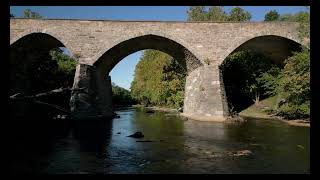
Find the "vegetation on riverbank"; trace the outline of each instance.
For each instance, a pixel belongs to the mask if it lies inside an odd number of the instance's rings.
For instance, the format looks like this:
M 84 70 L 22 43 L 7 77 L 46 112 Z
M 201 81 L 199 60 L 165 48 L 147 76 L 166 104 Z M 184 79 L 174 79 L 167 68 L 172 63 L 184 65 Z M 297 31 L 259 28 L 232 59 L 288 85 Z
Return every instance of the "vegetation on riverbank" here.
M 310 114 L 310 52 L 306 47 L 302 47 L 300 52 L 293 52 L 293 55 L 289 57 L 279 64 L 275 64 L 265 56 L 251 51 L 239 51 L 228 56 L 220 67 L 223 74 L 223 78 L 227 96 L 229 109 L 231 110 L 231 114 L 234 114 L 253 104 L 255 104 L 245 111 L 253 116 L 256 112 L 260 116 L 267 116 L 261 111 L 256 110 L 261 105 L 260 100 L 267 98 L 266 102 L 271 101 L 271 107 L 268 112 L 280 117 L 287 119 L 302 119 L 309 118 Z M 206 11 L 204 6 L 191 7 L 188 13 L 189 17 L 188 20 L 199 21 L 249 21 L 251 17 L 249 13 L 240 8 L 235 8 L 231 10 L 229 14 L 224 11 L 222 7 L 211 7 Z M 265 21 L 290 21 L 299 22 L 299 26 L 297 30 L 301 41 L 307 41 L 307 46 L 309 46 L 310 24 L 310 16 L 309 12 L 299 12 L 295 14 L 289 14 L 279 15 L 274 9 L 266 14 Z
M 132 97 L 129 90 L 126 89 L 116 85 L 115 83 L 112 83 L 112 98 L 113 106 L 127 106 L 131 105 L 136 104 L 136 102 Z
M 278 103 L 281 98 L 281 96 L 280 95 L 276 95 L 267 98 L 263 100 L 256 104 L 254 104 L 245 109 L 239 113 L 240 116 L 245 117 L 256 118 L 263 119 L 267 119 L 280 120 L 289 124 L 290 125 L 299 126 L 310 127 L 310 118 L 299 119 L 289 120 L 279 115 L 275 112 L 279 111 L 279 107 Z
M 186 72 L 184 68 L 179 65 L 176 60 L 169 56 L 169 55 L 159 51 L 153 50 L 145 50 L 144 53 L 136 67 L 133 81 L 131 85 L 131 93 L 132 97 L 136 99 L 140 103 L 147 106 L 155 106 L 175 108 L 181 108 L 183 105 L 184 92 Z
M 280 63 L 276 64 L 264 55 L 251 51 L 239 51 L 228 56 L 220 68 L 223 74 L 224 83 L 228 100 L 228 105 L 232 115 L 253 104 L 259 106 L 260 100 L 265 99 L 269 101 L 268 97 L 276 96 L 276 99 L 272 98 L 272 104 L 278 108 L 269 109 L 269 112 L 287 119 L 293 119 L 308 118 L 310 114 L 310 51 L 303 47 L 301 52 L 294 52 L 292 56 Z M 171 62 L 176 62 L 169 56 L 161 52 L 153 50 L 147 50 L 136 68 L 134 80 L 131 87 L 133 97 L 142 104 L 149 106 L 158 106 L 176 108 L 182 107 L 183 101 L 185 78 L 185 72 L 180 71 L 184 69 Z M 204 6 L 198 6 L 196 7 L 191 7 L 188 12 L 188 21 L 250 21 L 251 17 L 250 13 L 239 7 L 234 8 L 227 14 L 222 7 L 210 7 L 207 11 Z M 309 39 L 309 21 L 310 17 L 309 12 L 301 12 L 294 14 L 280 15 L 274 10 L 267 13 L 265 17 L 265 21 L 293 21 L 301 23 L 298 29 L 301 40 Z M 252 111 L 253 114 L 259 112 L 261 111 Z

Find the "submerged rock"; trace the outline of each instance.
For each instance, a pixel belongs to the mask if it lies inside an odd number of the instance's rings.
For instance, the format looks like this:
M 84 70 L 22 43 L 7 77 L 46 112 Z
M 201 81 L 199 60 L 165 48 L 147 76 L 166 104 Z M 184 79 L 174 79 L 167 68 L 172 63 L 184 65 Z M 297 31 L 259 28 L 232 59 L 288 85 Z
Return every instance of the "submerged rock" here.
M 147 110 L 144 112 L 149 113 L 155 113 L 155 111 L 151 110 Z
M 126 137 L 139 138 L 143 138 L 144 136 L 142 132 L 136 132 L 133 134 Z

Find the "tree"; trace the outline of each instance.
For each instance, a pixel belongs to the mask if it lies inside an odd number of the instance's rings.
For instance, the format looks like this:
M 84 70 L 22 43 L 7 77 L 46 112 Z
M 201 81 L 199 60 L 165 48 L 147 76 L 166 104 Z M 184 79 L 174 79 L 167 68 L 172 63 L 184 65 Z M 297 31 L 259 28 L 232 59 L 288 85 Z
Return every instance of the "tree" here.
M 223 7 L 219 6 L 214 6 L 210 7 L 206 15 L 206 20 L 211 21 L 226 21 L 228 17 L 226 13 L 225 11 L 224 13 Z
M 24 18 L 28 18 L 41 19 L 42 17 L 38 12 L 34 12 L 29 9 L 26 9 L 24 12 Z
M 276 10 L 272 10 L 268 12 L 265 16 L 264 22 L 265 21 L 275 21 L 279 20 L 280 15 L 279 14 Z
M 116 85 L 115 83 L 112 83 L 112 99 L 113 105 L 120 105 L 122 106 L 127 105 L 131 105 L 135 102 L 130 93 L 128 90 Z
M 281 73 L 281 77 L 279 81 L 278 93 L 285 99 L 286 99 L 286 103 L 279 108 L 279 115 L 283 116 L 289 119 L 305 118 L 310 116 L 310 52 L 306 48 L 301 52 L 297 52 L 286 60 L 286 65 Z
M 236 8 L 231 9 L 231 11 L 228 18 L 229 21 L 250 21 L 251 17 L 251 14 L 247 11 L 246 11 L 239 7 L 234 7 Z
M 30 9 L 26 9 L 24 12 L 24 18 L 30 18 L 30 17 L 31 10 Z
M 63 51 L 59 48 L 57 48 L 50 51 L 50 53 L 51 59 L 57 63 L 57 67 L 56 71 L 55 76 L 57 76 L 57 80 L 58 82 L 62 82 L 64 83 L 59 85 L 59 86 L 66 87 L 71 87 L 73 83 L 74 76 L 76 68 L 76 67 L 78 63 L 76 60 L 69 56 L 63 53 Z
M 186 73 L 184 69 L 180 66 L 178 62 L 168 55 L 162 52 L 154 50 L 145 50 L 144 53 L 136 67 L 133 81 L 131 85 L 131 93 L 134 98 L 139 102 L 145 105 L 151 105 L 173 107 L 177 108 L 182 107 L 183 103 L 184 93 L 184 89 Z
M 220 67 L 223 75 L 223 81 L 226 88 L 226 92 L 230 108 L 233 107 L 235 111 L 240 111 L 249 105 L 253 103 L 258 103 L 262 97 L 268 96 L 273 89 L 275 85 L 272 85 L 272 87 L 265 85 L 270 81 L 265 81 L 270 79 L 270 76 L 277 75 L 274 71 L 280 71 L 280 68 L 273 64 L 271 60 L 265 56 L 261 54 L 252 51 L 246 50 L 248 51 L 242 51 L 236 52 L 227 57 L 224 61 Z
M 193 6 L 187 11 L 188 17 L 188 21 L 202 21 L 206 20 L 206 18 L 205 7 L 203 6 Z
M 233 8 L 229 14 L 224 11 L 222 6 L 215 6 L 209 7 L 209 11 L 206 11 L 204 6 L 193 6 L 187 11 L 188 17 L 188 21 L 249 21 L 251 18 L 251 14 L 248 12 L 243 10 L 242 8 L 238 7 Z

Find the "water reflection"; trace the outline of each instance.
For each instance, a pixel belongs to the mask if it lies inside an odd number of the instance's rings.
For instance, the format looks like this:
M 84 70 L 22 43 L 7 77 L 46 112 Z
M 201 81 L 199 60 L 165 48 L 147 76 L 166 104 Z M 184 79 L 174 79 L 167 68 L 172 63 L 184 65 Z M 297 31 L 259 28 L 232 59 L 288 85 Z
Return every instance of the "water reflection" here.
M 15 127 L 18 133 L 14 134 L 11 157 L 12 157 L 11 173 L 51 173 L 55 174 L 66 173 L 92 173 L 96 174 L 119 173 L 310 173 L 310 145 L 309 128 L 301 127 L 293 127 L 278 121 L 249 119 L 246 123 L 238 124 L 229 124 L 193 121 L 192 120 L 184 121 L 178 117 L 171 114 L 158 112 L 154 113 L 146 113 L 140 110 L 130 108 L 117 111 L 121 118 L 110 120 L 102 119 L 98 121 L 64 122 L 38 121 L 25 123 L 19 122 L 23 126 Z M 127 136 L 140 130 L 146 136 L 140 140 L 148 140 L 148 142 L 139 142 L 135 139 Z

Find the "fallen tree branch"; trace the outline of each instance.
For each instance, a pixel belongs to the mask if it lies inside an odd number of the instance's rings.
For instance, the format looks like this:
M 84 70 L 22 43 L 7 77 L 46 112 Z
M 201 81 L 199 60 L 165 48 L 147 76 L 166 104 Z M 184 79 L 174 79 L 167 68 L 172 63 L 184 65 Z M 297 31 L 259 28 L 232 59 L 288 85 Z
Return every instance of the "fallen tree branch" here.
M 52 107 L 65 113 L 71 115 L 71 112 L 68 110 L 61 107 L 57 105 L 52 104 L 39 101 L 35 101 L 37 100 L 31 102 L 44 105 L 51 107 Z
M 40 94 L 25 96 L 21 94 L 23 93 L 17 93 L 11 96 L 9 96 L 9 99 L 12 100 L 20 100 L 35 99 L 41 97 L 57 94 L 68 92 L 77 91 L 84 91 L 85 88 L 74 88 L 76 89 L 68 88 L 58 88 L 60 89 L 56 89 L 42 93 L 38 93 Z
M 74 118 L 69 110 L 66 109 L 57 105 L 44 102 L 37 100 L 37 98 L 57 94 L 68 92 L 77 91 L 84 91 L 85 88 L 73 88 L 75 89 L 69 88 L 61 88 L 52 90 L 46 92 L 33 95 L 26 96 L 21 93 L 17 93 L 13 95 L 9 96 L 9 101 L 13 102 L 22 101 L 39 104 L 43 105 L 56 109 L 69 115 L 73 117 Z

